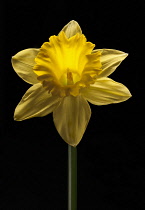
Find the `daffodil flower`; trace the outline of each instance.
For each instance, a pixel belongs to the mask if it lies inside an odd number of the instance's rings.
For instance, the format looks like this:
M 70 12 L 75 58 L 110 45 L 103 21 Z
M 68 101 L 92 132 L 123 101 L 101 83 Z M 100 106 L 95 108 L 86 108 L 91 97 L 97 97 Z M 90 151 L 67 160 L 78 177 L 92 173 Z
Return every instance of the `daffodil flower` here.
M 32 85 L 26 92 L 17 106 L 15 110 L 14 117 L 15 120 L 19 121 L 35 117 L 41 117 L 53 112 L 53 118 L 57 131 L 65 142 L 74 147 L 78 145 L 85 131 L 91 115 L 91 110 L 88 102 L 89 102 L 95 105 L 105 105 L 124 101 L 131 97 L 130 91 L 122 84 L 114 81 L 108 77 L 127 56 L 129 54 L 113 49 L 94 49 L 95 45 L 92 43 L 87 41 L 79 25 L 76 21 L 70 21 L 60 32 L 57 36 L 54 35 L 50 37 L 48 42 L 46 42 L 38 49 L 33 48 L 22 50 L 12 57 L 12 65 L 17 74 L 26 82 Z

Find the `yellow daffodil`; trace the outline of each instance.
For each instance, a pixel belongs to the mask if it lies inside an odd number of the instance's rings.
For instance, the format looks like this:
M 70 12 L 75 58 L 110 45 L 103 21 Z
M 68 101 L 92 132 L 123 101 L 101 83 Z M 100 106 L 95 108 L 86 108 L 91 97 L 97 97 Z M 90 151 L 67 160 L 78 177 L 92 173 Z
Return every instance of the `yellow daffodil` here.
M 15 71 L 24 81 L 33 85 L 28 89 L 15 109 L 14 118 L 15 120 L 19 121 L 35 117 L 41 117 L 53 112 L 53 117 L 54 123 L 58 132 L 64 141 L 65 141 L 70 145 L 75 147 L 81 140 L 91 116 L 91 110 L 88 102 L 89 102 L 95 105 L 105 105 L 113 103 L 118 103 L 126 100 L 131 97 L 129 90 L 122 84 L 114 81 L 108 77 L 127 56 L 129 54 L 113 49 L 98 49 L 94 50 L 95 45 L 92 43 L 87 41 L 85 36 L 83 35 L 79 24 L 75 21 L 70 21 L 61 31 L 57 36 L 51 36 L 48 41 L 43 44 L 40 49 L 30 48 L 21 51 L 12 57 L 12 64 Z

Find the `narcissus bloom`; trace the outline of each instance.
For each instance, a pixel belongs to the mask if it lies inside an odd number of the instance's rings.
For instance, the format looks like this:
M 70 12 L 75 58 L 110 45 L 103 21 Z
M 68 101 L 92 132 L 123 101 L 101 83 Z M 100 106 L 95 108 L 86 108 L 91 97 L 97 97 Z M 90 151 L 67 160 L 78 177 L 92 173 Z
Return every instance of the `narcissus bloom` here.
M 19 121 L 35 117 L 41 117 L 53 112 L 53 117 L 56 128 L 63 140 L 67 142 L 69 145 L 76 146 L 81 140 L 91 116 L 91 110 L 88 102 L 89 102 L 95 105 L 105 105 L 113 103 L 118 103 L 126 100 L 131 97 L 129 90 L 122 84 L 114 81 L 108 77 L 127 56 L 127 54 L 121 51 L 110 49 L 94 49 L 95 45 L 92 43 L 87 41 L 85 36 L 83 35 L 79 24 L 75 21 L 70 21 L 61 31 L 57 36 L 51 36 L 48 41 L 43 44 L 40 49 L 36 49 L 32 48 L 23 50 L 12 57 L 12 65 L 17 74 L 26 82 L 33 85 L 28 89 L 15 109 L 14 118 L 15 120 Z

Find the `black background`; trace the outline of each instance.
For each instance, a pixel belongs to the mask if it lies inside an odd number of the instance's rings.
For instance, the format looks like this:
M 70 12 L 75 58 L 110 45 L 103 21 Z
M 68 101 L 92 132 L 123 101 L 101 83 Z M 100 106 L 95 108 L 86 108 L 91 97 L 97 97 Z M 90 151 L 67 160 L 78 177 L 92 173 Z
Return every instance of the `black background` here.
M 113 105 L 103 106 L 97 106 L 91 105 L 92 113 L 91 119 L 82 140 L 78 146 L 78 210 L 120 210 L 145 209 L 145 172 L 144 155 L 145 151 L 144 110 L 145 103 L 144 72 L 144 52 L 143 48 L 144 38 L 143 32 L 144 28 L 144 3 L 141 4 L 142 1 L 113 1 L 79 1 L 75 2 L 71 1 L 34 1 L 16 1 L 5 3 L 1 7 L 1 49 L 0 92 L 1 96 L 0 107 L 0 184 L 0 209 L 5 210 L 41 209 L 60 210 L 67 210 L 67 145 L 61 138 L 54 127 L 52 114 L 41 118 L 35 118 L 20 122 L 13 121 L 13 113 L 16 106 L 25 92 L 30 86 L 18 77 L 11 66 L 11 56 L 24 49 L 29 48 L 38 48 L 52 35 L 56 35 L 62 28 L 66 24 L 73 19 L 79 23 L 88 40 L 96 44 L 96 48 L 104 48 L 117 49 L 130 54 L 110 77 L 115 80 L 122 83 L 128 87 L 132 94 L 132 98 L 125 102 Z

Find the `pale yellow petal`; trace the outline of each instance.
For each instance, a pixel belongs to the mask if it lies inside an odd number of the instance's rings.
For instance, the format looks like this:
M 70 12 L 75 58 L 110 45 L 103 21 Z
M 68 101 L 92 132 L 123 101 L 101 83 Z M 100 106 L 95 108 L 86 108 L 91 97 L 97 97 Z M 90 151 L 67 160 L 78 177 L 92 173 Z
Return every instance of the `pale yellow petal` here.
M 102 72 L 99 76 L 100 77 L 106 77 L 113 73 L 120 64 L 128 55 L 127 53 L 113 49 L 98 49 L 93 51 L 94 52 L 100 51 L 101 53 L 101 57 L 100 59 L 102 66 L 103 71 Z
M 17 54 L 12 57 L 12 65 L 16 73 L 26 82 L 30 84 L 34 84 L 38 83 L 37 76 L 34 72 L 33 70 L 33 66 L 37 63 L 35 63 L 35 58 L 37 55 L 39 51 L 39 49 L 31 48 L 30 49 L 26 49 L 19 52 Z
M 57 130 L 60 135 L 65 142 L 72 146 L 77 146 L 81 139 L 85 131 L 91 115 L 91 111 L 88 102 L 80 95 L 76 97 L 70 96 L 63 98 L 61 102 L 58 107 L 54 110 L 53 115 L 54 122 Z
M 88 88 L 82 89 L 82 93 L 86 100 L 87 100 L 91 103 L 95 105 L 105 105 L 109 104 L 122 102 L 125 101 L 131 97 L 131 93 L 130 92 L 127 88 L 127 87 L 120 83 L 116 82 L 109 78 L 100 78 L 92 85 Z
M 69 38 L 77 34 L 78 33 L 82 34 L 82 31 L 79 25 L 76 21 L 73 20 L 71 21 L 66 25 L 63 27 L 62 31 L 64 31 L 67 37 L 68 38 Z
M 17 106 L 15 110 L 14 117 L 15 120 L 20 121 L 34 117 L 41 117 L 53 112 L 53 111 L 60 99 L 57 97 L 47 93 L 43 87 L 42 87 L 41 83 L 36 83 L 38 84 L 35 84 L 29 88 L 22 98 L 20 102 Z

